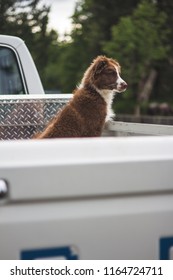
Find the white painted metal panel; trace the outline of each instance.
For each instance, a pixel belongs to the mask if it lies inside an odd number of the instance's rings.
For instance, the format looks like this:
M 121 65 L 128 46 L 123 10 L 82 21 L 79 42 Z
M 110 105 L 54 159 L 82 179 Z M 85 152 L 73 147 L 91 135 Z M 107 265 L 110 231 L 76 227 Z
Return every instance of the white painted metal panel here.
M 160 238 L 166 236 L 172 236 L 173 232 L 173 225 L 172 221 L 173 211 L 173 195 L 169 194 L 165 195 L 150 195 L 110 198 L 66 201 L 18 204 L 8 205 L 0 207 L 0 259 L 20 259 L 22 250 L 32 250 L 68 246 L 73 248 L 79 259 L 159 259 L 160 251 Z
M 108 129 L 118 135 L 124 134 L 122 135 L 128 135 L 169 135 L 173 135 L 173 126 L 169 125 L 164 125 L 148 124 L 134 123 L 126 122 L 122 122 L 111 121 L 108 125 Z
M 0 164 L 0 177 L 5 179 L 9 183 L 10 199 L 15 200 L 45 199 L 66 198 L 93 196 L 114 195 L 153 192 L 168 191 L 173 190 L 173 137 L 170 136 L 166 137 L 142 137 L 120 138 L 104 138 L 80 139 L 31 140 L 9 141 L 0 142 L 0 153 L 1 157 Z

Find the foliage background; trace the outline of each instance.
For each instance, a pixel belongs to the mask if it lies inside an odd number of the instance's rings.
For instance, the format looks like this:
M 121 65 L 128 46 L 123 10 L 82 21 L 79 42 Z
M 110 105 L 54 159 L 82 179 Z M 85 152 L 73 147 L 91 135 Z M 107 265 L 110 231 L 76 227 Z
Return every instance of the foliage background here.
M 128 91 L 124 94 L 117 97 L 116 111 L 136 114 L 147 113 L 150 104 L 154 102 L 159 104 L 164 102 L 170 106 L 169 114 L 172 114 L 173 96 L 173 48 L 172 44 L 173 40 L 173 0 L 123 0 L 78 0 L 72 17 L 73 25 L 72 32 L 65 37 L 64 41 L 60 41 L 56 30 L 48 30 L 48 26 L 50 7 L 42 4 L 42 0 L 0 0 L 0 34 L 5 34 L 18 36 L 22 38 L 30 50 L 37 66 L 45 89 L 59 91 L 64 93 L 73 91 L 77 84 L 79 83 L 83 73 L 95 56 L 102 54 L 116 58 L 120 63 L 122 67 L 122 75 L 129 85 Z

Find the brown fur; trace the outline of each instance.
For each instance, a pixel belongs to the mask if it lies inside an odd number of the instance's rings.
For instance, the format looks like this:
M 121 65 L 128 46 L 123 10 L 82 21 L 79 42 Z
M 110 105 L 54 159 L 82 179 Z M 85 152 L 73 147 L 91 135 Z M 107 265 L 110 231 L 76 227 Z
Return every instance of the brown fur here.
M 35 135 L 34 139 L 35 138 L 40 139 L 45 138 L 80 137 L 91 137 L 100 136 L 102 132 L 104 126 L 107 113 L 107 106 L 106 102 L 97 89 L 106 89 L 111 90 L 115 88 L 116 82 L 115 64 L 120 72 L 120 67 L 117 61 L 107 58 L 104 56 L 98 56 L 86 71 L 82 80 L 82 86 L 75 90 L 72 100 L 53 118 L 42 133 Z

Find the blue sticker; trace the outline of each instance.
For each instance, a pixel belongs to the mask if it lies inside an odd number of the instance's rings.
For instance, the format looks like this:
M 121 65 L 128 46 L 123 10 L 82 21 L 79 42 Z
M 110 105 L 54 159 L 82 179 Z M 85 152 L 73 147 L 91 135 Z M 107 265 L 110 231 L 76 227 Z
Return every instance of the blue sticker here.
M 78 256 L 71 247 L 67 246 L 68 247 L 65 247 L 47 248 L 41 249 L 25 250 L 21 252 L 21 259 L 24 260 L 42 259 L 62 259 L 73 260 L 77 260 L 78 258 Z
M 160 241 L 160 260 L 167 260 L 171 259 L 171 255 L 170 257 L 171 252 L 171 248 L 173 248 L 173 237 L 168 237 L 164 238 L 161 238 Z

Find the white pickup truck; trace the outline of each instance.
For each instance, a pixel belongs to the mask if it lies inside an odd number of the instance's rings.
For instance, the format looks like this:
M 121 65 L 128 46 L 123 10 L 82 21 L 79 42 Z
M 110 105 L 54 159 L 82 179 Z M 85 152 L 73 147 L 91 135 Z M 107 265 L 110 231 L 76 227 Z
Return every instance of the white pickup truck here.
M 51 96 L 45 95 L 35 66 L 27 48 L 21 39 L 8 36 L 0 36 L 0 165 L 0 259 L 164 259 L 173 259 L 173 135 L 173 127 L 167 126 L 114 122 L 110 122 L 108 129 L 104 136 L 99 138 L 32 140 L 24 138 L 30 138 L 35 131 L 41 129 L 52 115 L 69 99 L 70 95 L 57 95 Z

